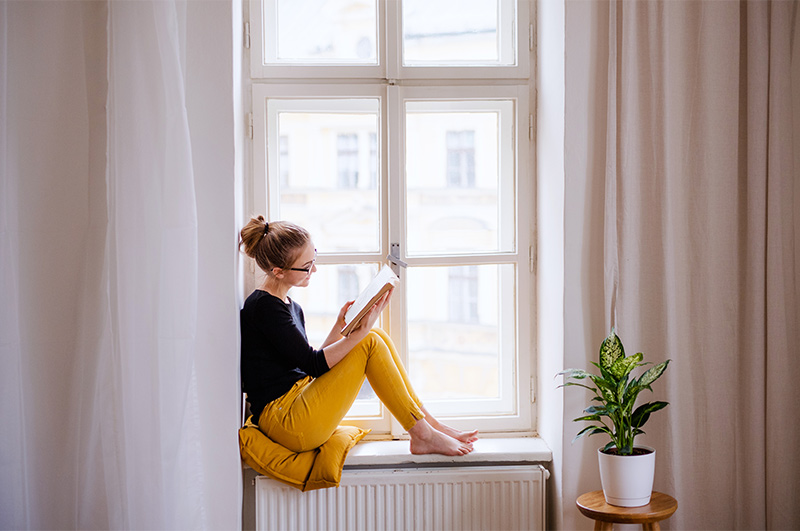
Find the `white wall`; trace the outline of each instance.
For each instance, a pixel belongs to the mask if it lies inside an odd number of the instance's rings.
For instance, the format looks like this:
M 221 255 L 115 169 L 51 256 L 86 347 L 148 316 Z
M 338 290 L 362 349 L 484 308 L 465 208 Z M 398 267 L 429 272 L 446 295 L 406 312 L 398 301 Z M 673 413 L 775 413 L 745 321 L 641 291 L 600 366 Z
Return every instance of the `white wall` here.
M 603 291 L 603 186 L 605 170 L 606 100 L 607 48 L 596 44 L 607 42 L 607 37 L 596 34 L 597 28 L 609 26 L 596 20 L 608 12 L 592 0 L 569 0 L 566 4 L 565 75 L 566 98 L 565 129 L 565 236 L 564 280 L 565 312 L 564 355 L 565 367 L 585 368 L 595 358 L 599 343 L 608 333 L 604 322 Z M 564 491 L 563 525 L 565 529 L 590 529 L 592 523 L 574 509 L 574 500 L 582 493 L 600 488 L 596 449 L 602 442 L 595 438 L 583 439 L 572 444 L 572 438 L 582 426 L 571 421 L 584 409 L 586 397 L 581 393 L 565 392 L 564 397 L 563 432 L 564 472 Z

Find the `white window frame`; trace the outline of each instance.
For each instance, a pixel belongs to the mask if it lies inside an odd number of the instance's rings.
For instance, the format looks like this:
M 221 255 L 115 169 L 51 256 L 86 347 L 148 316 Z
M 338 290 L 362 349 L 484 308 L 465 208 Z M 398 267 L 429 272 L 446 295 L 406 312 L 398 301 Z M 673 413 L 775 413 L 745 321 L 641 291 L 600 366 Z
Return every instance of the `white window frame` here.
M 530 52 L 534 38 L 531 20 L 530 5 L 529 0 L 520 0 L 517 4 L 516 26 L 505 23 L 513 33 L 512 39 L 515 41 L 517 50 L 516 64 L 508 66 L 484 66 L 450 67 L 442 68 L 436 65 L 422 66 L 406 66 L 402 64 L 401 51 L 399 46 L 390 51 L 384 50 L 387 55 L 388 78 L 393 79 L 413 80 L 446 79 L 484 79 L 488 78 L 519 79 L 527 79 L 530 75 Z M 401 1 L 389 0 L 387 9 L 387 42 L 399 42 L 402 34 L 402 8 Z M 511 5 L 507 1 L 500 0 L 501 10 L 507 15 L 509 10 L 501 7 Z
M 385 27 L 385 38 L 376 38 L 377 48 L 377 64 L 369 65 L 320 63 L 306 62 L 302 64 L 268 64 L 263 53 L 265 45 L 265 30 L 274 33 L 265 19 L 268 9 L 263 4 L 274 4 L 277 0 L 249 0 L 250 13 L 249 32 L 251 78 L 256 79 L 296 79 L 305 78 L 328 79 L 352 79 L 357 78 L 402 80 L 457 79 L 471 80 L 492 78 L 521 80 L 530 78 L 530 56 L 534 39 L 530 0 L 518 0 L 517 5 L 516 27 L 509 24 L 517 49 L 516 64 L 508 66 L 478 66 L 441 68 L 437 66 L 403 66 L 400 47 L 393 47 L 391 51 L 387 51 L 387 42 L 398 42 L 402 33 L 401 0 L 377 0 L 378 31 Z M 502 0 L 501 5 L 507 4 L 507 0 Z
M 529 0 L 519 0 L 516 36 L 518 47 L 517 65 L 512 67 L 457 67 L 449 69 L 422 67 L 402 67 L 398 51 L 387 54 L 387 40 L 400 36 L 400 2 L 396 0 L 378 0 L 378 17 L 385 17 L 385 38 L 377 40 L 379 64 L 375 66 L 303 65 L 265 65 L 261 56 L 264 14 L 260 0 L 250 0 L 250 40 L 252 103 L 252 196 L 249 202 L 255 212 L 273 212 L 280 198 L 268 184 L 266 175 L 277 175 L 277 157 L 268 154 L 268 135 L 275 134 L 267 120 L 267 100 L 271 98 L 297 99 L 352 98 L 377 98 L 381 101 L 378 145 L 380 198 L 381 248 L 377 253 L 336 254 L 336 260 L 320 254 L 317 263 L 384 262 L 391 242 L 405 242 L 405 224 L 396 218 L 406 213 L 403 158 L 404 142 L 403 102 L 407 99 L 457 99 L 461 97 L 511 99 L 515 102 L 515 121 L 513 133 L 516 166 L 513 170 L 515 182 L 516 241 L 513 252 L 484 253 L 476 256 L 447 258 L 447 265 L 508 263 L 516 264 L 515 322 L 504 324 L 516 327 L 513 366 L 508 373 L 515 391 L 513 412 L 502 416 L 456 417 L 441 415 L 452 426 L 463 429 L 477 428 L 486 433 L 533 433 L 536 422 L 532 399 L 534 333 L 533 326 L 533 230 L 535 215 L 532 208 L 534 194 L 533 167 L 529 134 L 532 84 L 529 79 L 531 15 Z M 402 356 L 406 350 L 406 302 L 403 296 L 396 296 L 383 322 L 394 338 Z M 382 415 L 352 422 L 398 438 L 404 430 L 382 407 Z M 442 264 L 441 258 L 430 256 L 408 256 L 401 244 L 401 258 L 412 266 Z M 528 202 L 531 207 L 519 208 L 520 200 Z M 391 130 L 386 124 L 397 124 Z
M 320 63 L 306 62 L 300 65 L 282 64 L 268 64 L 265 58 L 264 50 L 266 45 L 264 34 L 274 33 L 266 19 L 270 7 L 265 4 L 274 5 L 277 0 L 249 0 L 250 13 L 249 30 L 251 75 L 252 79 L 301 78 L 340 78 L 344 79 L 365 78 L 385 78 L 387 74 L 386 61 L 385 39 L 380 39 L 376 34 L 377 52 L 377 65 L 357 65 L 351 64 L 339 65 L 328 63 Z M 379 1 L 378 6 L 376 26 L 380 34 L 380 20 L 384 20 L 386 16 L 386 6 L 384 1 Z

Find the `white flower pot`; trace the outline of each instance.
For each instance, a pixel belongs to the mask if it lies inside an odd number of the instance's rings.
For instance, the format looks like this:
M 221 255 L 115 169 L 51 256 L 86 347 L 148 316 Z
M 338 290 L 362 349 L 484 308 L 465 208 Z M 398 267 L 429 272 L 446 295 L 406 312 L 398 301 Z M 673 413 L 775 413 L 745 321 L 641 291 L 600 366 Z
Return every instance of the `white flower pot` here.
M 598 448 L 599 467 L 603 491 L 607 504 L 625 507 L 636 507 L 648 504 L 652 493 L 655 465 L 655 449 L 645 446 L 634 446 L 651 452 L 643 455 L 622 456 L 605 454 Z

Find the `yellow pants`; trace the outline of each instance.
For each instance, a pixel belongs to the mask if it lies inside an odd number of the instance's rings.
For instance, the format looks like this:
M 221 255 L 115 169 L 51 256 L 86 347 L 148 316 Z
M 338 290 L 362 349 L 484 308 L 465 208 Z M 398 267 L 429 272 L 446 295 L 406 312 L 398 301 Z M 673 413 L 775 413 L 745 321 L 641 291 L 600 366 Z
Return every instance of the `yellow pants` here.
M 328 372 L 316 379 L 309 376 L 299 381 L 283 396 L 267 404 L 258 421 L 259 428 L 273 441 L 295 452 L 301 452 L 317 448 L 329 439 L 354 402 L 366 376 L 378 397 L 407 431 L 425 416 L 421 410 L 422 404 L 414 392 L 392 340 L 383 330 L 376 328 Z

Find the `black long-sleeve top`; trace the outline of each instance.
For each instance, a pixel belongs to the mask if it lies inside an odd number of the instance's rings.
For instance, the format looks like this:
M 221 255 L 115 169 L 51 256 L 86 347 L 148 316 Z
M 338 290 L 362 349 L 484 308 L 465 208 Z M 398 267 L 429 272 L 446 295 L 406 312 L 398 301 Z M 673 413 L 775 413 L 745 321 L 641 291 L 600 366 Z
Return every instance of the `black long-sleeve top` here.
M 323 350 L 317 350 L 309 345 L 305 328 L 304 314 L 299 304 L 291 300 L 288 304 L 265 291 L 256 290 L 246 300 L 240 314 L 241 340 L 241 375 L 243 391 L 247 393 L 253 416 L 257 420 L 266 404 L 286 393 L 299 380 L 309 375 L 317 377 L 329 370 Z

